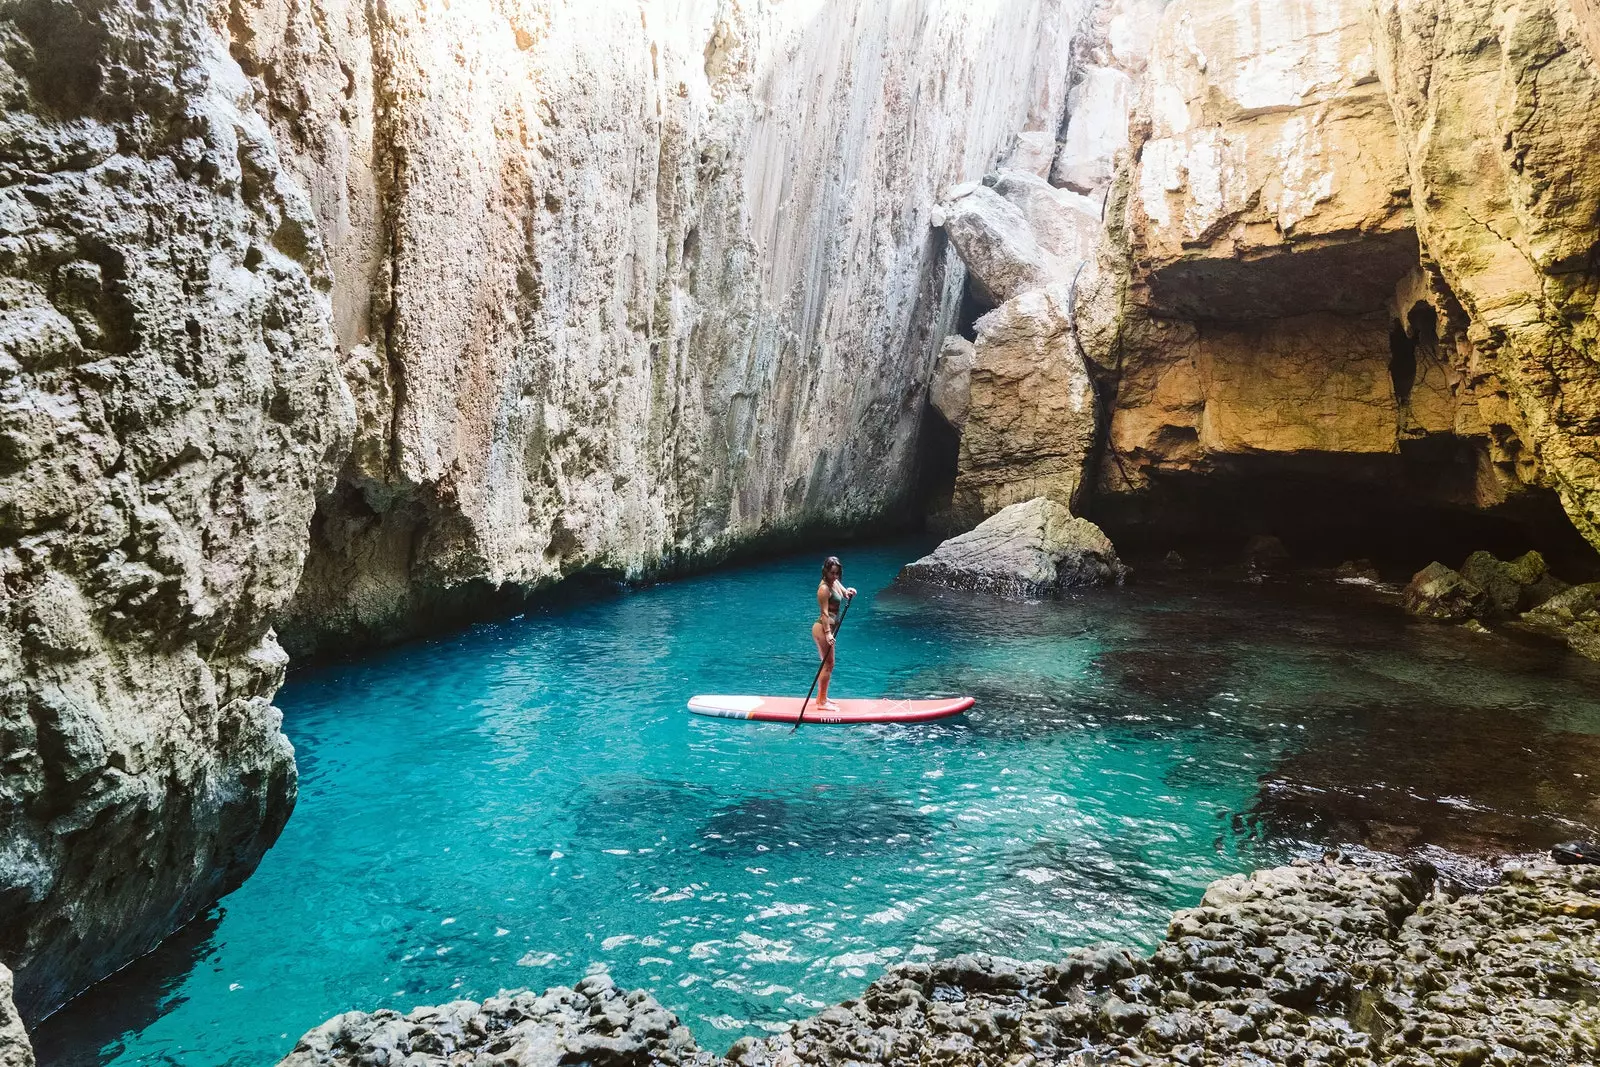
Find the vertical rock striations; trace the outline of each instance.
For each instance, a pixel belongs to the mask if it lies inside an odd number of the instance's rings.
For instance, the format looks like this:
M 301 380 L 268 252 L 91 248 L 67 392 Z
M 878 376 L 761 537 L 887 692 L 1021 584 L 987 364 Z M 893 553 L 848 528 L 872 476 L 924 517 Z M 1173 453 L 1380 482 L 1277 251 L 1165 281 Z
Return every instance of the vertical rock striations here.
M 397 2 L 374 7 L 322 0 L 235 5 L 233 52 L 258 81 L 263 108 L 314 200 L 330 249 L 341 354 L 361 416 L 357 443 L 336 490 L 321 499 L 306 576 L 285 626 L 296 650 L 396 637 L 497 590 L 523 590 L 587 569 L 634 575 L 806 524 L 852 525 L 889 513 L 912 485 L 927 377 L 961 291 L 930 218 L 940 190 L 1011 151 L 1014 130 L 1054 133 L 1064 111 L 1070 36 L 1080 17 L 1080 0 L 761 6 L 705 0 L 665 10 L 638 4 Z
M 930 222 L 939 190 L 1023 147 L 1014 130 L 1055 143 L 1080 0 L 755 5 L 709 0 L 666 7 L 632 2 L 264 0 L 196 7 L 167 0 L 13 0 L 0 11 L 0 655 L 0 958 L 17 970 L 17 1007 L 33 1018 L 152 945 L 246 876 L 286 819 L 295 794 L 293 757 L 270 702 L 286 663 L 271 625 L 286 624 L 303 650 L 398 636 L 489 591 L 527 589 L 588 568 L 635 574 L 809 523 L 842 527 L 892 512 L 914 480 L 928 373 L 959 302 L 962 276 Z
M 270 133 L 251 108 L 250 90 L 217 34 L 191 6 L 152 0 L 17 0 L 0 10 L 0 639 L 0 959 L 16 970 L 16 1004 L 31 1019 L 142 952 L 247 876 L 288 816 L 296 792 L 293 755 L 271 702 L 285 664 L 269 621 L 290 597 L 303 560 L 316 490 L 326 487 L 350 429 L 328 316 L 327 270 L 310 206 L 281 173 Z

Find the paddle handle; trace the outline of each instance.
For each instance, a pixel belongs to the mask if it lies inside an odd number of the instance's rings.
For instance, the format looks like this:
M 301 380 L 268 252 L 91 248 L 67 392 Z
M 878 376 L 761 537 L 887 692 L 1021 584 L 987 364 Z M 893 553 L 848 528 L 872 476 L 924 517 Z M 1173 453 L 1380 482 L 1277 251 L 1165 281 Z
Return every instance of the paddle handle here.
M 820 680 L 821 671 L 826 664 L 826 658 L 819 666 L 798 715 L 795 724 L 791 729 L 791 733 L 795 732 L 803 720 L 806 708 Z M 842 627 L 844 619 L 848 612 L 849 607 L 853 601 L 853 597 L 847 597 L 841 608 L 839 619 L 833 630 L 835 637 Z

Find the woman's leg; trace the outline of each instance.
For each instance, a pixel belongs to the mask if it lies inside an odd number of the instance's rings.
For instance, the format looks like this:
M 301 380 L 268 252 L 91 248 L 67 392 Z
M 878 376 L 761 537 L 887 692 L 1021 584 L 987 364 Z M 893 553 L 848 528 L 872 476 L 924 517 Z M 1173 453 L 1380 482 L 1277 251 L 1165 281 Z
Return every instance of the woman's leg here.
M 823 624 L 819 622 L 813 625 L 813 636 L 817 646 L 822 663 L 818 677 L 818 686 L 817 703 L 820 707 L 828 702 L 828 690 L 834 663 L 834 646 L 828 642 Z

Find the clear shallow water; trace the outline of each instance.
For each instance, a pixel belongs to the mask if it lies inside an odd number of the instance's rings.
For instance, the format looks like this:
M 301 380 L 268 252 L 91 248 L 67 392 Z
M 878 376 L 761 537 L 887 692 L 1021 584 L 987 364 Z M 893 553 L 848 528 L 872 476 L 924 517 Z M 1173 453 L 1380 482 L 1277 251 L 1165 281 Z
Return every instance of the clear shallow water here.
M 399 1008 L 573 981 L 599 963 L 624 984 L 648 987 L 714 1049 L 858 993 L 889 962 L 976 949 L 1034 958 L 1102 939 L 1148 946 L 1213 877 L 1283 859 L 1308 841 L 1370 839 L 1382 844 L 1541 844 L 1600 822 L 1586 768 L 1600 765 L 1600 671 L 1565 654 L 1405 622 L 1367 590 L 1169 577 L 1043 606 L 884 590 L 915 545 L 848 552 L 849 580 L 863 591 L 842 633 L 837 696 L 976 694 L 980 703 L 966 718 L 920 727 L 788 728 L 689 717 L 682 704 L 693 692 L 802 692 L 816 665 L 809 635 L 816 561 L 810 555 L 743 567 L 612 598 L 568 605 L 344 665 L 296 674 L 279 698 L 301 767 L 300 800 L 289 826 L 250 881 L 160 950 L 64 1010 L 36 1033 L 44 1064 L 252 1065 L 275 1062 L 306 1029 L 345 1009 Z

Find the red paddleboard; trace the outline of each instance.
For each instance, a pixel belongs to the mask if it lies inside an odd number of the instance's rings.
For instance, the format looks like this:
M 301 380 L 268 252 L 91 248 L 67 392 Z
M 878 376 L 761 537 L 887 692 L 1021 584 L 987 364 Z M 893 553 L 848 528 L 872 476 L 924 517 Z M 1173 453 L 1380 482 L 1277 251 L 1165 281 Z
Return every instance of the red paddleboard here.
M 971 696 L 929 700 L 887 699 L 835 699 L 838 709 L 825 711 L 819 708 L 814 699 L 804 705 L 804 722 L 816 724 L 917 723 L 949 717 L 962 713 L 976 702 Z M 803 701 L 800 697 L 698 695 L 689 700 L 688 709 L 693 713 L 705 716 L 769 722 L 794 723 L 800 716 Z

